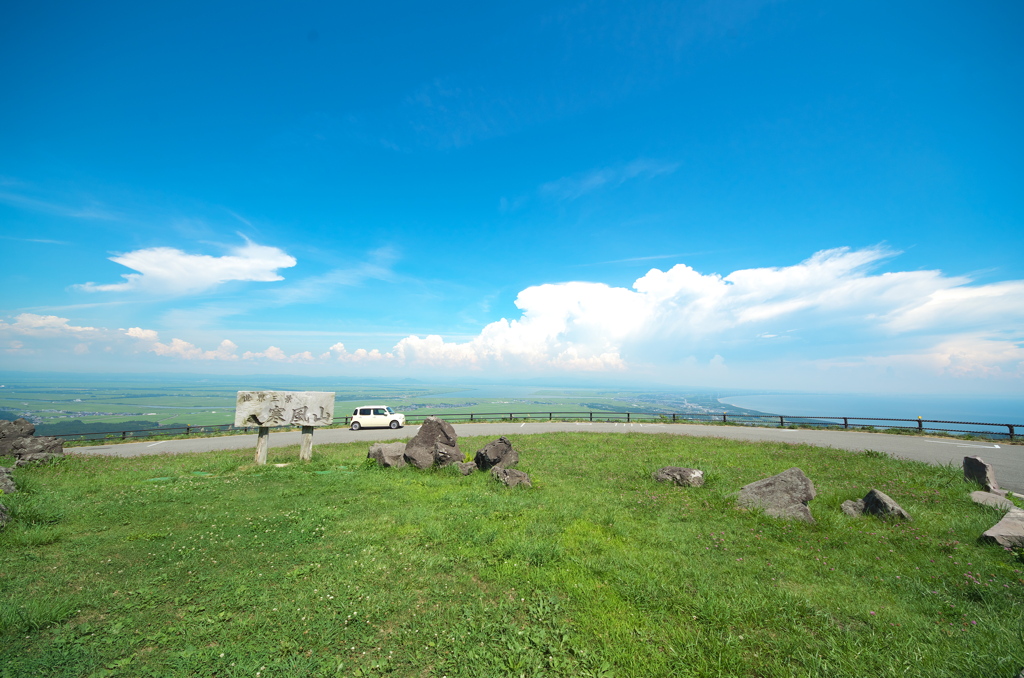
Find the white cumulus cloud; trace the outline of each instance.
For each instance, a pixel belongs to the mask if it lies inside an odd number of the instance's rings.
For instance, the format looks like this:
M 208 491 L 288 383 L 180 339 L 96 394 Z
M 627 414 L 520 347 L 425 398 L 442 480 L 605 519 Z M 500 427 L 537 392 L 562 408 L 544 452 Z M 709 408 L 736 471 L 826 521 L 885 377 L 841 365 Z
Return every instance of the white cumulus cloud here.
M 279 347 L 271 345 L 266 350 L 259 352 L 246 351 L 241 357 L 245 360 L 252 360 L 265 359 L 280 362 L 300 363 L 317 361 L 319 358 L 309 351 L 302 351 L 289 355 Z
M 261 245 L 247 241 L 245 245 L 233 248 L 228 255 L 220 256 L 192 254 L 171 247 L 158 247 L 142 249 L 110 257 L 112 261 L 138 272 L 123 274 L 124 282 L 107 284 L 85 283 L 77 287 L 90 292 L 119 292 L 138 291 L 164 295 L 183 295 L 204 292 L 228 281 L 250 281 L 265 282 L 283 280 L 276 270 L 296 266 L 296 259 L 279 248 Z
M 40 337 L 65 335 L 69 334 L 76 335 L 97 332 L 96 327 L 74 326 L 69 324 L 69 319 L 51 315 L 40 315 L 29 313 L 22 313 L 14 318 L 14 323 L 6 323 L 0 320 L 0 331 L 4 331 L 23 335 Z
M 173 338 L 169 344 L 155 342 L 148 350 L 162 356 L 175 357 L 187 360 L 215 360 L 230 361 L 239 359 L 235 352 L 238 346 L 229 340 L 222 341 L 218 348 L 213 350 L 204 350 L 182 339 Z
M 395 357 L 390 353 L 386 353 L 382 354 L 379 350 L 375 349 L 368 351 L 362 348 L 350 353 L 346 348 L 344 344 L 339 342 L 331 346 L 327 353 L 322 354 L 321 358 L 326 359 L 333 357 L 337 360 L 343 362 L 373 362 L 385 360 L 391 360 Z
M 821 351 L 854 335 L 866 344 L 894 341 L 910 331 L 932 335 L 935 346 L 967 325 L 979 336 L 1010 330 L 1024 335 L 1024 280 L 980 285 L 963 276 L 947 276 L 938 271 L 871 272 L 874 266 L 896 254 L 879 247 L 854 250 L 843 248 L 821 251 L 793 266 L 738 270 L 726 276 L 700 273 L 682 263 L 664 271 L 655 268 L 637 280 L 630 289 L 591 282 L 552 283 L 526 288 L 514 302 L 522 312 L 520 318 L 494 321 L 468 342 L 448 342 L 438 335 L 411 336 L 401 340 L 390 352 L 398 362 L 412 365 L 481 368 L 498 364 L 571 370 L 620 370 L 674 351 L 700 351 L 712 354 L 721 362 L 722 345 L 749 342 L 765 347 L 764 337 L 788 336 L 794 323 L 803 327 L 803 334 L 813 336 L 814 350 Z M 977 364 L 1007 354 L 965 348 L 959 352 L 949 349 L 950 361 Z M 976 367 L 960 371 L 978 373 Z
M 134 327 L 124 331 L 127 336 L 145 341 L 157 341 L 159 334 L 154 330 L 147 330 L 140 327 Z

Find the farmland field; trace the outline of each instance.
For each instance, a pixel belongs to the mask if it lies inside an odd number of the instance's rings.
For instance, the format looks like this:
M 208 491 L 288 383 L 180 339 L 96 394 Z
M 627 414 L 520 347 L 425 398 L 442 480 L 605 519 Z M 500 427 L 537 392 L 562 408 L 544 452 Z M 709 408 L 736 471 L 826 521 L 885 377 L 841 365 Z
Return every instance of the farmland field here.
M 225 425 L 233 421 L 236 391 L 262 389 L 335 391 L 335 417 L 345 416 L 359 405 L 385 404 L 410 415 L 565 411 L 582 412 L 699 413 L 716 412 L 747 413 L 751 411 L 718 403 L 719 392 L 668 392 L 603 389 L 565 389 L 525 386 L 360 382 L 288 377 L 193 378 L 118 377 L 107 379 L 79 375 L 58 378 L 51 375 L 0 374 L 0 413 L 30 419 L 40 435 L 70 434 L 89 430 L 119 430 L 121 424 L 132 422 L 135 428 Z

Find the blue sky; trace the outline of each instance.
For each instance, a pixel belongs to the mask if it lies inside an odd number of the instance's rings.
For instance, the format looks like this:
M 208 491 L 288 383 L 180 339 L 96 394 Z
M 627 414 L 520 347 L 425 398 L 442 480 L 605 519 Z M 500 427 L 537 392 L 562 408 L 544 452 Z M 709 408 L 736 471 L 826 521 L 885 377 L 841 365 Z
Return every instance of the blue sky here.
M 14 370 L 259 373 L 501 380 L 511 377 L 843 392 L 1020 393 L 1024 384 L 1024 124 L 1023 6 L 1016 2 L 735 2 L 655 3 L 217 3 L 7 3 L 0 16 L 0 245 L 4 250 L 0 310 L 0 368 Z

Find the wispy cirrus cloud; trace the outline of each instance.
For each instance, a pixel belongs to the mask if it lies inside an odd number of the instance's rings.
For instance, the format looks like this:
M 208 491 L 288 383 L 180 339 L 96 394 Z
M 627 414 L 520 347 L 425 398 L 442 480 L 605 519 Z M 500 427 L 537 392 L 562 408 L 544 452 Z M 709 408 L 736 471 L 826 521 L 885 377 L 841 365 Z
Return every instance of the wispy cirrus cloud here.
M 367 252 L 367 259 L 347 268 L 336 267 L 320 275 L 308 277 L 275 290 L 261 302 L 261 306 L 274 305 L 283 305 L 306 302 L 317 299 L 339 287 L 359 286 L 369 279 L 391 282 L 400 279 L 391 266 L 400 257 L 393 247 L 387 246 Z
M 571 201 L 597 190 L 607 188 L 614 188 L 634 179 L 647 179 L 675 172 L 681 166 L 677 163 L 646 159 L 638 159 L 626 164 L 600 168 L 558 179 L 541 185 L 538 190 L 541 196 L 562 201 Z
M 34 243 L 45 244 L 70 245 L 71 243 L 64 241 L 48 239 L 32 238 L 24 238 L 4 235 L 0 235 L 0 238 L 13 241 Z
M 73 203 L 69 201 L 65 203 L 31 197 L 22 193 L 17 193 L 10 191 L 0 191 L 0 202 L 21 209 L 72 218 L 116 221 L 124 219 L 124 215 L 98 203 L 88 204 Z
M 191 254 L 175 248 L 165 247 L 146 248 L 114 256 L 110 260 L 139 272 L 123 274 L 124 282 L 107 284 L 85 283 L 76 287 L 88 292 L 130 292 L 134 291 L 173 296 L 202 293 L 229 281 L 279 281 L 284 279 L 277 273 L 278 269 L 294 267 L 297 260 L 279 248 L 261 245 L 246 240 L 246 244 L 231 249 L 230 254 L 222 256 Z

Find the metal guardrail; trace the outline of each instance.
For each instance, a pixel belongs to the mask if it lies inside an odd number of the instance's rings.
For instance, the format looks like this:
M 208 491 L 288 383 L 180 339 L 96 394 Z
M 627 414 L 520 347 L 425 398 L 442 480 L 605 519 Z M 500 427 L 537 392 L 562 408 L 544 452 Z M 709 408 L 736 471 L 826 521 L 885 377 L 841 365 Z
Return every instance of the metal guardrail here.
M 964 433 L 1003 437 L 1015 442 L 1017 428 L 1024 428 L 1022 424 L 991 423 L 937 420 L 858 417 L 819 417 L 714 413 L 703 414 L 611 412 L 598 411 L 570 412 L 544 412 L 496 413 L 446 413 L 444 419 L 454 421 L 499 421 L 562 420 L 639 423 L 645 422 L 678 423 L 691 421 L 705 423 L 782 427 L 791 426 L 853 429 L 880 428 L 876 424 L 855 422 L 893 422 L 884 424 L 884 429 L 906 429 L 918 432 Z M 256 427 L 235 427 L 231 424 L 197 426 L 163 427 L 152 429 L 63 434 L 53 436 L 67 440 L 125 440 L 158 436 L 186 436 L 229 431 L 240 433 L 256 432 Z M 997 428 L 1007 431 L 984 431 L 932 426 L 928 424 Z M 436 414 L 407 415 L 407 423 L 416 423 Z M 335 417 L 334 426 L 348 426 L 351 416 Z

